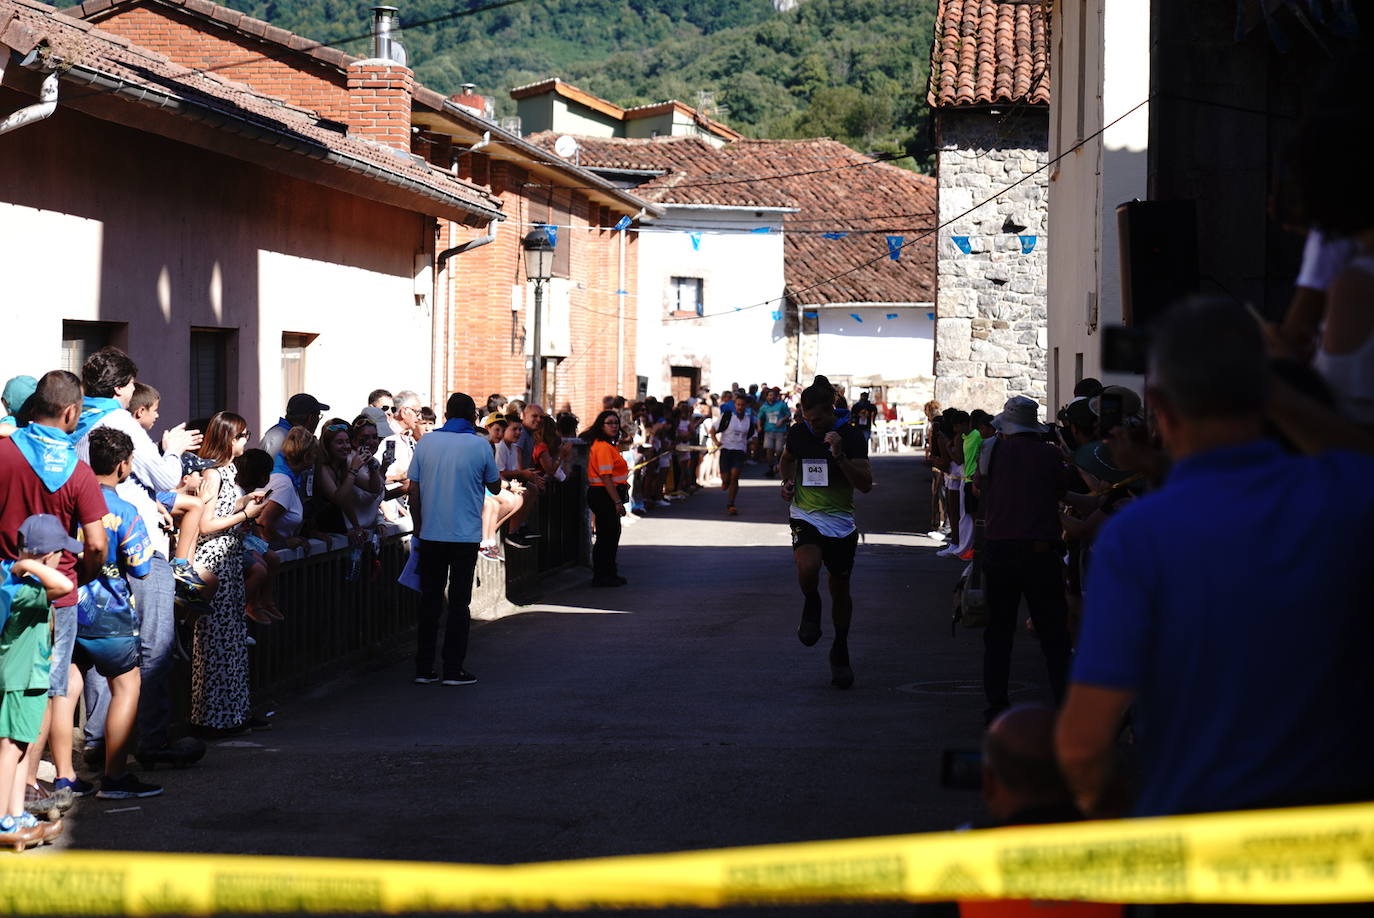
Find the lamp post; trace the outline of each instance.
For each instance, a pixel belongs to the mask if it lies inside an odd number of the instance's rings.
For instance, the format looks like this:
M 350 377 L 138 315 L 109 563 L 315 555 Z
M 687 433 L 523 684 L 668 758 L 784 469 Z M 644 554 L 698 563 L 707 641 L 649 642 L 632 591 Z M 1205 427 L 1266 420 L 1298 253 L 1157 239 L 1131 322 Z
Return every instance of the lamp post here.
M 536 226 L 522 239 L 527 279 L 535 282 L 533 335 L 532 348 L 533 380 L 530 390 L 532 403 L 543 405 L 542 353 L 542 305 L 544 284 L 552 275 L 555 247 L 554 242 L 545 226 Z

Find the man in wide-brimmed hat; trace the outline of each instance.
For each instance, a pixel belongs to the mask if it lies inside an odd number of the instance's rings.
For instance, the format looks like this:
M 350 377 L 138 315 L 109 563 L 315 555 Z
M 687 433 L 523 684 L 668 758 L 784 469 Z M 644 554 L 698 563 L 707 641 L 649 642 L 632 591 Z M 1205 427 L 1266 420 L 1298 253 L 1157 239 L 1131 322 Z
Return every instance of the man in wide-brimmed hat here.
M 984 681 L 988 721 L 1010 705 L 1008 687 L 1011 651 L 1020 601 L 1024 595 L 1045 657 L 1050 683 L 1056 702 L 1063 697 L 1070 647 L 1061 558 L 1063 547 L 1058 509 L 1060 499 L 1073 479 L 1057 448 L 1041 438 L 1047 429 L 1039 420 L 1039 403 L 1019 395 L 1008 400 L 992 424 L 1000 435 L 980 479 L 985 515 L 984 563 L 989 620 L 985 633 Z

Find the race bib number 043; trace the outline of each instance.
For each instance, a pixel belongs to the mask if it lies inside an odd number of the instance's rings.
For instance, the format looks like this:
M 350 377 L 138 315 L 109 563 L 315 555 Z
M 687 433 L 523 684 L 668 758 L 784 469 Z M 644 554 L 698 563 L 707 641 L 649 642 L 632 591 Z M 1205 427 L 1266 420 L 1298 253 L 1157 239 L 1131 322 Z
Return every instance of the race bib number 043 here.
M 808 487 L 829 487 L 829 466 L 827 460 L 802 460 L 802 485 Z

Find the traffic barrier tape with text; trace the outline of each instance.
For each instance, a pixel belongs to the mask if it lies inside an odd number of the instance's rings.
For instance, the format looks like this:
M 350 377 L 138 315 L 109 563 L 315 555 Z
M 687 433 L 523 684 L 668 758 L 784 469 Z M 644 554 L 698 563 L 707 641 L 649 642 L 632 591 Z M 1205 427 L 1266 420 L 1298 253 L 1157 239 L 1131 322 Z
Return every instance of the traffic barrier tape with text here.
M 1374 803 L 1335 806 L 1006 828 L 502 866 L 260 856 L 87 852 L 0 856 L 0 912 L 13 914 L 198 915 L 221 913 L 365 913 L 521 911 L 998 899 L 1080 900 L 1122 903 L 1324 903 L 1374 901 Z

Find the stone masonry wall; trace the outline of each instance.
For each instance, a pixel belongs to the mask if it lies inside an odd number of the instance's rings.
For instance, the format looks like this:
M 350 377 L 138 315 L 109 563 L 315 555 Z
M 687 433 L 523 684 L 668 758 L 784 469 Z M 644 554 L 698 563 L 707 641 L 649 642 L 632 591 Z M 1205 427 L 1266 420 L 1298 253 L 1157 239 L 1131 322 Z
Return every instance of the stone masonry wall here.
M 1011 395 L 1028 395 L 1044 403 L 1047 397 L 1047 280 L 1048 170 L 1032 174 L 1047 162 L 1048 118 L 1042 109 L 1016 111 L 1010 105 L 999 114 L 977 111 L 942 110 L 938 112 L 938 184 L 940 229 L 938 247 L 935 369 L 937 398 L 944 407 L 982 408 L 996 414 Z M 1026 254 L 1022 236 L 1035 236 L 1034 247 Z M 971 207 L 1005 190 L 1001 196 L 964 215 Z

